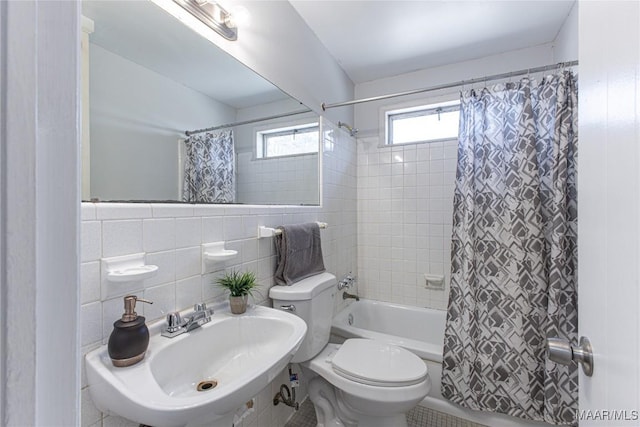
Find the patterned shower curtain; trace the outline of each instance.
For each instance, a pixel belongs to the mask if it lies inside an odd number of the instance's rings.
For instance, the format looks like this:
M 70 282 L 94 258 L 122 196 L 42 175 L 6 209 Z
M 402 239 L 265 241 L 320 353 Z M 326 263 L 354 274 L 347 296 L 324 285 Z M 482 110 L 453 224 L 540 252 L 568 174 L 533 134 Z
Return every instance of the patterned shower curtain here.
M 233 203 L 235 199 L 235 162 L 233 134 L 232 130 L 216 133 L 205 132 L 190 136 L 185 140 L 186 156 L 184 172 L 184 182 L 182 198 L 184 202 L 195 203 Z
M 518 417 L 558 424 L 572 424 L 576 421 L 578 384 L 576 365 L 564 366 L 548 361 L 545 352 L 545 337 L 559 336 L 577 345 L 577 194 L 576 179 L 577 141 L 577 80 L 569 70 L 546 78 L 538 85 L 526 77 L 518 83 L 500 84 L 478 91 L 462 92 L 458 160 L 454 201 L 451 284 L 444 343 L 442 383 L 442 394 L 451 401 L 475 410 L 498 412 Z

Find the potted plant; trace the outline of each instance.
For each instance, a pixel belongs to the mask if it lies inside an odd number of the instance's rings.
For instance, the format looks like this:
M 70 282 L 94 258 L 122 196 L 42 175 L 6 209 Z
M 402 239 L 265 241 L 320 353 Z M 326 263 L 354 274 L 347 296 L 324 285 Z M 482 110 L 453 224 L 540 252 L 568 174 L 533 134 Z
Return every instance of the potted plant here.
M 230 291 L 230 298 L 229 296 L 231 311 L 234 314 L 243 314 L 246 310 L 248 295 L 252 295 L 253 290 L 257 285 L 255 273 L 249 271 L 241 273 L 235 270 L 217 279 L 216 281 L 217 285 Z

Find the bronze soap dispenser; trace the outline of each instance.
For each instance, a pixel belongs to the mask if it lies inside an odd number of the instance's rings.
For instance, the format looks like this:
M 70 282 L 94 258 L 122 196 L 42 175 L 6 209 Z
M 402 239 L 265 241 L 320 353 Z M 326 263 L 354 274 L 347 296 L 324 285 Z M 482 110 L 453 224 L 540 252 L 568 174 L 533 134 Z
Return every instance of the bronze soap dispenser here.
M 119 367 L 125 367 L 130 366 L 140 361 L 144 358 L 149 342 L 149 332 L 145 322 L 145 317 L 136 315 L 135 306 L 137 301 L 151 304 L 153 302 L 141 299 L 134 295 L 128 295 L 124 297 L 124 313 L 121 318 L 114 323 L 114 328 L 110 336 L 108 343 L 108 353 L 114 366 Z

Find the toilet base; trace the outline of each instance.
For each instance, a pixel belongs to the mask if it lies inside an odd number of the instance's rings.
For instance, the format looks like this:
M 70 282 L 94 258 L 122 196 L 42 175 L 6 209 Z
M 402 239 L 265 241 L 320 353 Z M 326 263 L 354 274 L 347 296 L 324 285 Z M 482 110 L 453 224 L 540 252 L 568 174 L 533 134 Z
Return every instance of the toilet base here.
M 309 398 L 314 406 L 317 422 L 317 427 L 357 427 L 358 424 L 354 414 L 349 414 L 347 410 L 343 409 L 337 400 L 334 387 L 321 377 L 315 376 L 309 382 L 309 390 L 308 388 Z

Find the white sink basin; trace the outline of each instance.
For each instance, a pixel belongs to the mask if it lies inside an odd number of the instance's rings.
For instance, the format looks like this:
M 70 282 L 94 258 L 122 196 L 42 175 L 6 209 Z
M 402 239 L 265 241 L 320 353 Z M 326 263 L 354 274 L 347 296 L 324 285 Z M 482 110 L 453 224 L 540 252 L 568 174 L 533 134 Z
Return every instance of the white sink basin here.
M 132 367 L 118 368 L 113 366 L 105 345 L 86 355 L 87 378 L 92 399 L 98 408 L 107 413 L 119 415 L 130 420 L 156 427 L 171 426 L 194 426 L 201 425 L 230 427 L 236 410 L 271 382 L 293 357 L 304 337 L 307 329 L 305 322 L 298 317 L 275 309 L 258 306 L 248 309 L 244 315 L 233 315 L 223 310 L 216 311 L 210 322 L 197 329 L 174 338 L 160 337 L 158 325 L 150 329 L 152 334 L 145 359 Z M 217 385 L 205 391 L 197 391 L 198 383 L 211 380 L 217 381 Z

